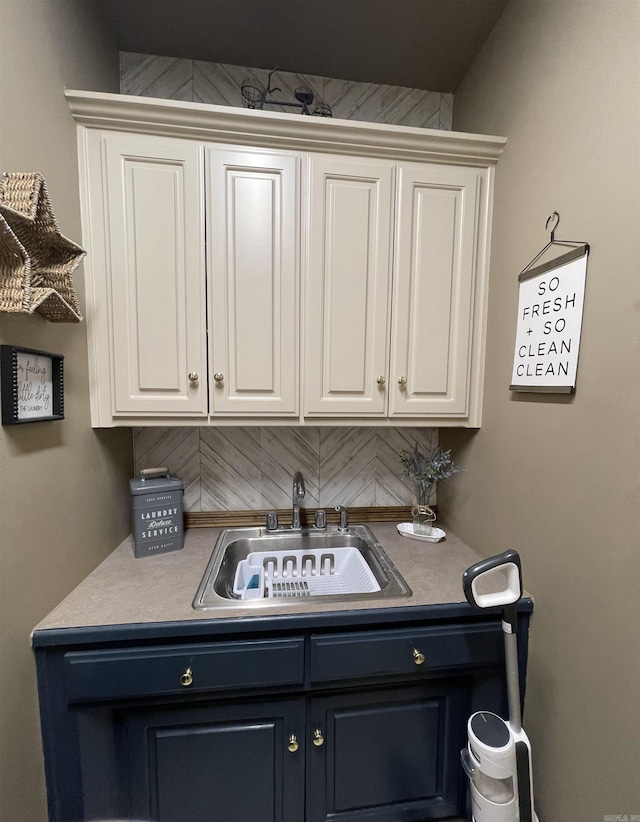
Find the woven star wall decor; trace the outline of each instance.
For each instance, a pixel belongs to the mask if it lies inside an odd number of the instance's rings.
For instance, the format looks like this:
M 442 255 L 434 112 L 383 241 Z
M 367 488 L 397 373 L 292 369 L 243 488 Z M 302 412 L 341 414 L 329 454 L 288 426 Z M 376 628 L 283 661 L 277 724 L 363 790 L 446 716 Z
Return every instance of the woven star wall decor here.
M 82 317 L 71 275 L 86 252 L 79 246 L 61 234 L 50 202 L 44 178 L 38 173 L 12 173 L 4 173 L 0 179 L 0 311 L 16 313 L 31 313 L 37 311 L 52 322 L 82 322 Z

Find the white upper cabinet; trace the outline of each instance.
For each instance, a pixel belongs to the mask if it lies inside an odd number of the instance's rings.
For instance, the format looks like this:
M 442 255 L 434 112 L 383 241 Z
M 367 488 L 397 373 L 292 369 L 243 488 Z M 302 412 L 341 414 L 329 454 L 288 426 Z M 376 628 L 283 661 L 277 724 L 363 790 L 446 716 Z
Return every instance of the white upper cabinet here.
M 210 331 L 210 408 L 212 415 L 244 414 L 294 416 L 298 414 L 299 312 L 299 244 L 298 240 L 299 160 L 297 155 L 233 149 L 226 147 L 207 147 L 207 258 L 210 288 L 209 301 Z
M 320 155 L 309 157 L 305 305 L 304 412 L 306 416 L 325 415 L 386 415 L 386 398 L 391 282 L 394 163 Z
M 486 216 L 479 212 L 482 176 L 478 169 L 443 165 L 425 165 L 407 164 L 399 168 L 396 247 L 395 252 L 391 363 L 390 416 L 433 415 L 467 417 L 468 413 L 475 278 L 480 222 L 486 223 Z
M 87 322 L 95 343 L 93 354 L 103 362 L 92 371 L 93 394 L 101 398 L 98 404 L 101 423 L 110 416 L 137 414 L 207 416 L 202 150 L 196 143 L 168 138 L 150 140 L 143 135 L 112 133 L 100 135 L 94 132 L 91 136 L 88 189 L 90 269 L 92 284 Z
M 309 157 L 309 172 L 305 306 L 304 416 L 363 416 L 467 418 L 469 414 L 476 267 L 480 225 L 487 223 L 481 207 L 482 173 L 479 169 L 445 165 L 410 164 L 319 155 Z M 391 241 L 395 224 L 395 246 Z
M 122 425 L 382 425 L 479 426 L 481 414 L 493 169 L 506 141 L 500 138 L 89 92 L 65 92 L 78 127 L 86 290 L 92 425 L 99 427 Z

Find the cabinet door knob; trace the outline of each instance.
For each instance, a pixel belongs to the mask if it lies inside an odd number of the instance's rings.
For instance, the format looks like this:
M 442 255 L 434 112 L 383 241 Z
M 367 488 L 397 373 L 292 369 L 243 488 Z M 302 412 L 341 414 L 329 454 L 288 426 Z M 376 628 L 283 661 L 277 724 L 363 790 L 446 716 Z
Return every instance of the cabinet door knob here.
M 323 745 L 325 740 L 322 733 L 320 729 L 315 729 L 313 736 L 313 743 L 317 748 Z
M 220 372 L 216 372 L 213 377 L 214 381 L 218 384 L 221 384 L 224 380 L 224 375 Z
M 289 752 L 294 753 L 298 750 L 299 744 L 295 735 L 291 734 L 289 738 L 287 747 L 288 747 Z
M 199 380 L 199 374 L 196 372 L 191 372 L 188 374 L 188 378 L 191 383 L 197 383 Z
M 407 381 L 406 377 L 402 376 L 398 378 L 398 384 L 402 387 L 406 385 Z
M 193 681 L 193 674 L 192 670 L 189 666 L 181 676 L 180 681 L 182 686 L 187 687 L 191 685 Z
M 386 382 L 386 378 L 383 376 L 379 376 L 376 381 L 379 386 L 384 386 Z
M 413 658 L 416 665 L 422 665 L 425 661 L 425 656 L 419 650 L 414 648 L 413 651 Z

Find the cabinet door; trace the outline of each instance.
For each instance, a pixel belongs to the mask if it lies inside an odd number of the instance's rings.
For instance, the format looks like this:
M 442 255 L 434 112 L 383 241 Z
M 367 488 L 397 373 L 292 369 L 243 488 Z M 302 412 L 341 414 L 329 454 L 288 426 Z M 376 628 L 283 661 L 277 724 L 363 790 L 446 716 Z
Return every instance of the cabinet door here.
M 464 743 L 467 700 L 465 689 L 454 679 L 431 684 L 317 698 L 312 701 L 310 736 L 308 740 L 307 822 L 323 822 L 330 819 L 354 822 L 374 819 L 378 822 L 410 822 L 444 818 L 461 812 L 464 806 L 460 775 L 459 752 Z
M 423 414 L 468 417 L 468 394 L 473 338 L 474 302 L 480 190 L 482 173 L 479 169 L 451 166 L 404 164 L 399 170 L 392 334 L 390 401 L 390 416 L 413 416 Z
M 306 416 L 336 415 L 359 416 L 385 416 L 387 407 L 388 344 L 394 164 L 385 161 L 350 159 L 320 155 L 309 158 L 309 183 L 305 291 L 305 360 L 304 412 Z
M 104 136 L 103 149 L 106 160 L 107 188 L 108 253 L 107 292 L 111 310 L 110 343 L 113 354 L 113 414 L 187 415 L 207 415 L 206 376 L 206 316 L 204 253 L 203 166 L 201 149 L 191 141 L 129 134 L 110 133 Z M 108 306 L 95 306 L 93 311 L 106 311 Z
M 207 229 L 210 296 L 210 407 L 213 415 L 243 414 L 293 416 L 298 414 L 299 330 L 298 155 L 211 147 L 206 150 L 207 166 Z
M 197 707 L 189 706 L 133 712 L 124 720 L 125 751 L 123 755 L 123 780 L 129 787 L 129 818 L 168 822 L 304 822 L 304 776 L 303 701 L 293 699 L 270 702 Z M 297 750 L 289 750 L 291 734 L 295 736 L 299 746 Z

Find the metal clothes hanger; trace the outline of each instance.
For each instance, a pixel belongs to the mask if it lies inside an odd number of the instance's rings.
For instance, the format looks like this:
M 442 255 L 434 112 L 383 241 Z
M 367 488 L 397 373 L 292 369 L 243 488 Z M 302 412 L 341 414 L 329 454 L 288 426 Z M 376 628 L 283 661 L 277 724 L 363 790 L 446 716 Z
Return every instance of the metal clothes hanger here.
M 545 223 L 545 229 L 549 230 L 549 225 L 553 221 L 553 226 L 550 232 L 550 240 L 542 249 L 527 265 L 519 274 L 518 279 L 520 282 L 569 262 L 582 256 L 589 253 L 590 247 L 588 243 L 582 241 L 560 240 L 555 240 L 555 233 L 560 221 L 560 214 L 554 210 Z M 572 247 L 571 251 L 545 263 L 533 268 L 534 264 L 541 258 L 550 247 L 554 245 Z

